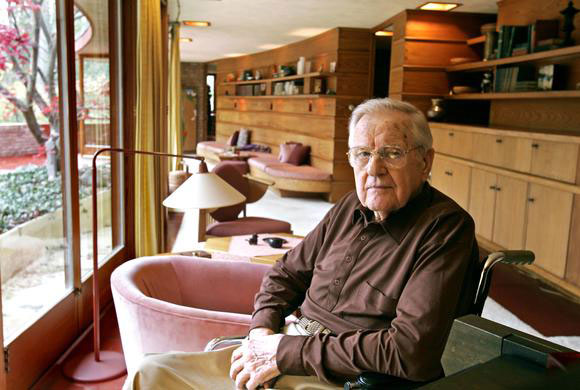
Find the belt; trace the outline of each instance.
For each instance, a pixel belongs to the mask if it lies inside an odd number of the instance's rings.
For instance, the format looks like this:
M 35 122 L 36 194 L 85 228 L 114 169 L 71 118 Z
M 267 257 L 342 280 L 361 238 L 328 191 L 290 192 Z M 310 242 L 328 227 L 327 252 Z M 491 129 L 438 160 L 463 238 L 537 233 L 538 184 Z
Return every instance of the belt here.
M 298 325 L 299 325 L 311 336 L 316 335 L 321 333 L 324 334 L 333 334 L 332 330 L 319 323 L 318 321 L 309 319 L 303 316 L 301 316 L 298 321 Z

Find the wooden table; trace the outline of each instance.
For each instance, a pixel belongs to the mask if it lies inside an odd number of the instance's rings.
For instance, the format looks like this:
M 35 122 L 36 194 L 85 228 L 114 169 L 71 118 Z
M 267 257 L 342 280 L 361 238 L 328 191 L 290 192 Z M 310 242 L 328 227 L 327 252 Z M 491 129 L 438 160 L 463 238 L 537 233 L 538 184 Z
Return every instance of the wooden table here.
M 252 157 L 251 155 L 243 154 L 245 155 L 240 154 L 228 153 L 224 153 L 222 154 L 218 154 L 218 159 L 221 161 L 232 161 L 230 160 L 239 161 L 245 161 Z
M 226 237 L 208 237 L 205 243 L 204 250 L 205 250 L 211 253 L 222 253 L 237 256 L 242 260 L 248 258 L 250 262 L 269 264 L 271 265 L 283 257 L 283 253 L 268 255 L 237 254 L 230 252 L 230 244 L 233 237 L 230 236 Z M 286 237 L 302 239 L 304 237 L 285 233 L 272 233 L 270 234 L 262 233 L 258 234 L 260 243 L 262 238 L 275 236 L 276 237 Z M 251 250 L 251 246 L 249 246 L 250 252 Z

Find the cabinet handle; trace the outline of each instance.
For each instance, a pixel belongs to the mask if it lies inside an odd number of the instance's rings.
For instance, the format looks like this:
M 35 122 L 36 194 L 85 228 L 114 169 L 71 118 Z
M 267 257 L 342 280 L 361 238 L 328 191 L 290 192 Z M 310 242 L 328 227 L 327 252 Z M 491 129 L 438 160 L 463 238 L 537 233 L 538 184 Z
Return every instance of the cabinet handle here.
M 445 174 L 449 176 L 453 176 L 453 172 L 451 171 L 445 171 Z
M 535 200 L 535 198 L 528 198 L 528 202 L 533 203 Z
M 454 137 L 454 132 L 450 132 L 447 134 L 451 137 Z
M 497 192 L 501 191 L 501 187 L 497 187 L 496 186 L 495 191 L 499 191 Z
M 537 143 L 532 143 L 532 148 L 537 149 L 539 148 L 539 144 Z
M 490 186 L 489 189 L 494 190 L 496 190 L 497 187 L 495 186 Z
M 237 107 L 237 101 L 234 101 L 234 106 L 233 104 L 235 110 Z
M 308 111 L 311 112 L 312 112 L 312 108 L 313 104 L 312 101 L 309 101 L 308 106 Z
M 499 144 L 503 143 L 503 140 L 499 138 L 494 141 Z
M 270 104 L 270 110 L 273 110 L 273 106 L 274 108 L 272 101 Z

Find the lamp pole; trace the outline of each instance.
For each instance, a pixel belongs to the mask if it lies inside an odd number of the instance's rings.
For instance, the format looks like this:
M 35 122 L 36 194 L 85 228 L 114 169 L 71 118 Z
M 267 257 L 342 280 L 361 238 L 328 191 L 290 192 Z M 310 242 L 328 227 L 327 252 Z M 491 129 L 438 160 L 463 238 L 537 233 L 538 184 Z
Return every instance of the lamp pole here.
M 98 274 L 98 241 L 97 194 L 97 157 L 103 153 L 110 152 L 133 155 L 146 155 L 201 160 L 198 173 L 208 173 L 207 167 L 203 156 L 164 153 L 120 148 L 103 148 L 94 153 L 92 160 L 92 210 L 93 278 L 93 341 L 94 353 L 74 356 L 67 360 L 62 367 L 64 375 L 76 381 L 83 382 L 100 382 L 117 378 L 126 373 L 126 369 L 123 354 L 113 351 L 101 351 L 100 344 L 100 300 Z

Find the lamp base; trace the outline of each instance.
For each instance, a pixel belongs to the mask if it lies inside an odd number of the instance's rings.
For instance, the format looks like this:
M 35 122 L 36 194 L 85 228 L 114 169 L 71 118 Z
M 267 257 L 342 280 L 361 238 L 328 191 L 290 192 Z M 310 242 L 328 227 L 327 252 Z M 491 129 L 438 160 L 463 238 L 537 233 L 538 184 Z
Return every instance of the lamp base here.
M 126 367 L 123 355 L 121 353 L 113 351 L 100 351 L 100 361 L 96 361 L 93 353 L 75 356 L 68 360 L 63 366 L 63 374 L 67 377 L 75 381 L 82 382 L 99 382 L 111 380 L 120 377 L 126 373 Z

